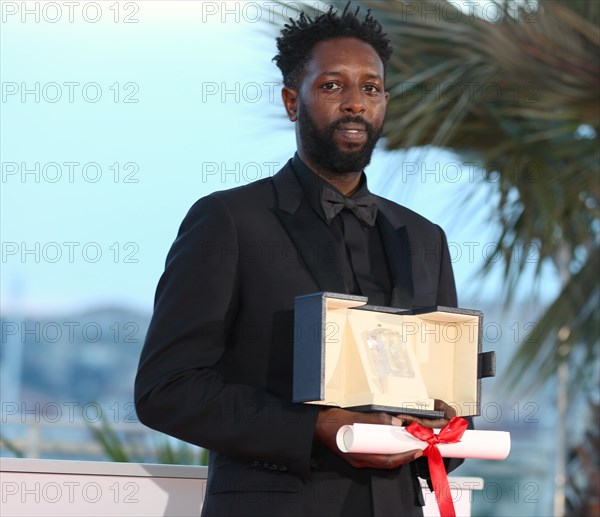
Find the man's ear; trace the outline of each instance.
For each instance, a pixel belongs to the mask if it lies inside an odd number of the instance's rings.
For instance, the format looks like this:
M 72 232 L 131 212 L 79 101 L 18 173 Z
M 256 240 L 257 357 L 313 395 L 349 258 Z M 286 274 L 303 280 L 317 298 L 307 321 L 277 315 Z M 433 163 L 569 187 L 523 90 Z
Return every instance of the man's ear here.
M 297 121 L 297 99 L 298 93 L 296 89 L 294 88 L 284 86 L 282 89 L 282 98 L 285 109 L 289 120 L 293 122 Z

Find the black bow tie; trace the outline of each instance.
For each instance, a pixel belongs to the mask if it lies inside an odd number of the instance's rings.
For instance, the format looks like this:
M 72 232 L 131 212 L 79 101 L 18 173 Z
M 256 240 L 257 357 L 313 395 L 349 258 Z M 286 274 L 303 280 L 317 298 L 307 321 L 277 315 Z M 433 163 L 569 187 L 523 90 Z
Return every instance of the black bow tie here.
M 370 226 L 374 226 L 377 213 L 376 199 L 374 195 L 369 193 L 355 198 L 348 198 L 337 192 L 327 187 L 323 187 L 321 202 L 328 223 L 339 213 L 345 208 L 351 211 L 362 221 Z

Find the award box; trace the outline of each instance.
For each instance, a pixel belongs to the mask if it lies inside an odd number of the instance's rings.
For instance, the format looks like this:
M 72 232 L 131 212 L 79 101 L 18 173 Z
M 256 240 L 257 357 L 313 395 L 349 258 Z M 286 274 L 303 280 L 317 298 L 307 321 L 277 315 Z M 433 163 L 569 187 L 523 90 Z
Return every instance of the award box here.
M 340 407 L 356 411 L 383 411 L 391 413 L 406 413 L 429 418 L 443 417 L 443 412 L 434 409 L 434 399 L 440 399 L 455 408 L 457 416 L 475 416 L 480 414 L 481 378 L 495 376 L 495 352 L 482 352 L 483 315 L 481 311 L 443 307 L 404 309 L 368 305 L 367 297 L 326 292 L 321 292 L 295 297 L 295 314 L 293 401 Z

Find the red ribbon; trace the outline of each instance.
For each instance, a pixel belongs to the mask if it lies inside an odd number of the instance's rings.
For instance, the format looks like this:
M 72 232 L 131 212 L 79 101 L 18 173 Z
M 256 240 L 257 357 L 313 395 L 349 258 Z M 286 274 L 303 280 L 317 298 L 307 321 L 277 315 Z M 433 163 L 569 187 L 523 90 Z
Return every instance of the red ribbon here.
M 432 482 L 441 517 L 455 517 L 455 512 L 444 463 L 440 452 L 437 445 L 439 443 L 454 443 L 458 442 L 464 433 L 468 426 L 468 422 L 463 418 L 457 417 L 453 417 L 446 426 L 442 428 L 438 434 L 435 434 L 432 429 L 415 422 L 406 427 L 406 431 L 422 441 L 426 442 L 430 445 L 423 451 L 423 455 L 428 457 L 428 463 Z

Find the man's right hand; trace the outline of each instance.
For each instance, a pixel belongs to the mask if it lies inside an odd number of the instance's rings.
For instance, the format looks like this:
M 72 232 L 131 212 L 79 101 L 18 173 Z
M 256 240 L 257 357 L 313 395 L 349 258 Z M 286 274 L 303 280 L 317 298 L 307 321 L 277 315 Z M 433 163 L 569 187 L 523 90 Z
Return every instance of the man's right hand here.
M 333 452 L 344 459 L 351 465 L 356 468 L 394 469 L 403 464 L 410 462 L 422 456 L 422 451 L 417 449 L 398 454 L 364 454 L 342 453 L 336 443 L 336 436 L 338 431 L 342 426 L 357 423 L 392 425 L 403 426 L 401 418 L 394 417 L 386 413 L 362 413 L 349 411 L 339 408 L 327 408 L 321 410 L 317 418 L 315 433 L 315 438 L 326 446 Z

